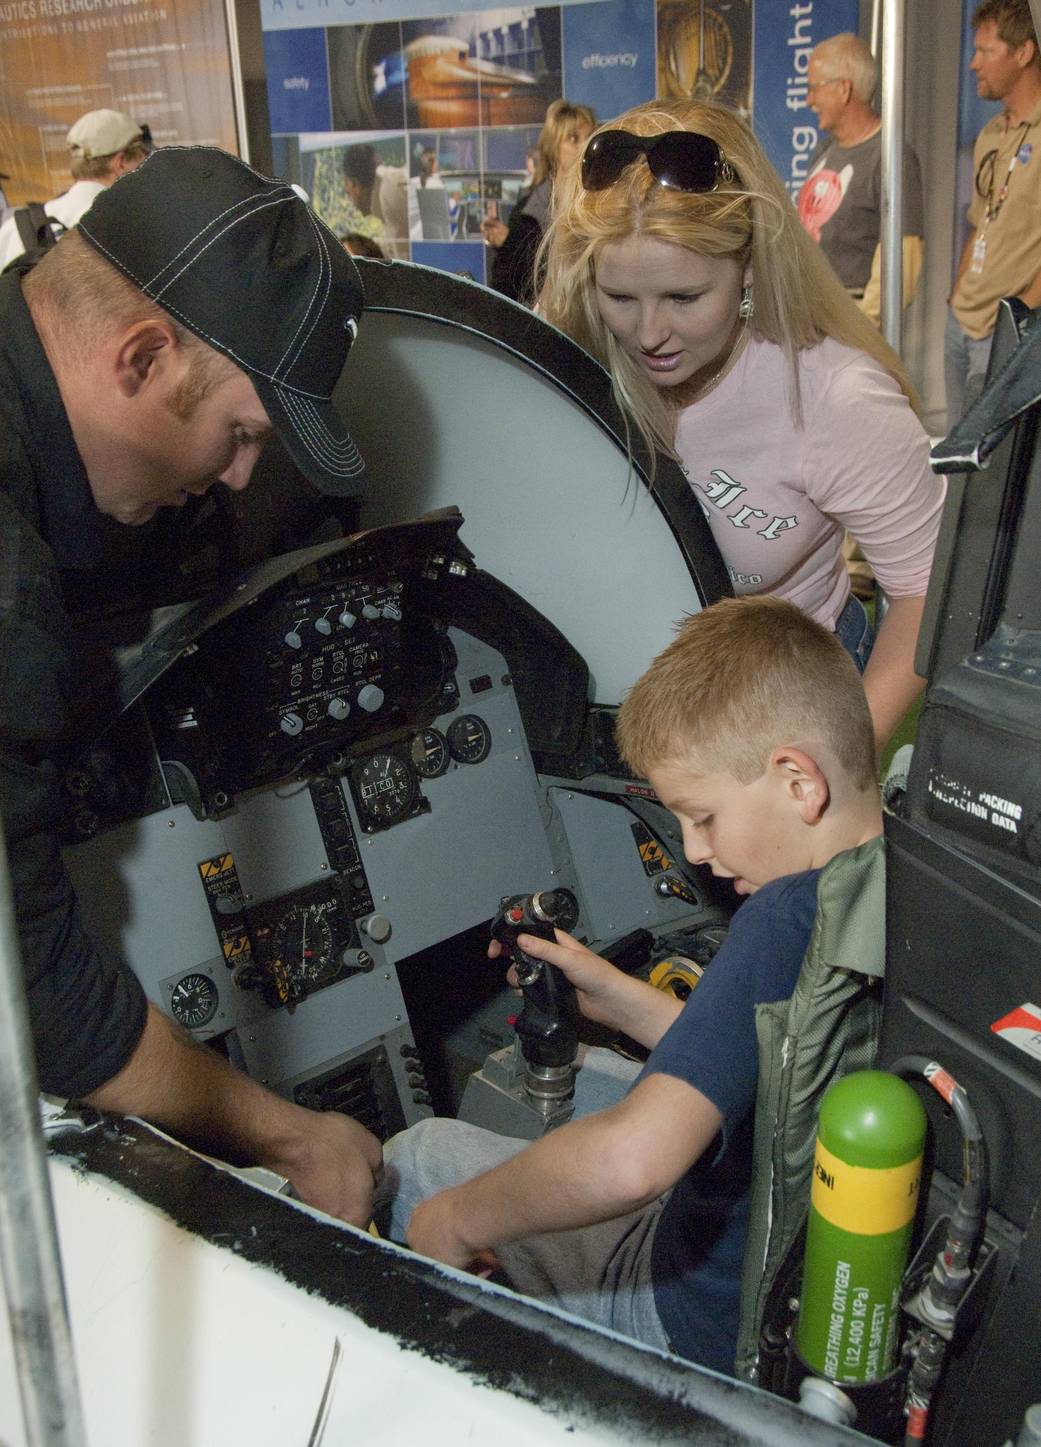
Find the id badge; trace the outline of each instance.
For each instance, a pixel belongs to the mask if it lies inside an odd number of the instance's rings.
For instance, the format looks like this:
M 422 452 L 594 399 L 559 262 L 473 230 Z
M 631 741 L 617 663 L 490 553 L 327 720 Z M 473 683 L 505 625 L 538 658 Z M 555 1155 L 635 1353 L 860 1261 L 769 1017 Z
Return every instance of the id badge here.
M 986 237 L 984 233 L 980 233 L 975 239 L 972 250 L 970 268 L 971 273 L 979 275 L 983 272 L 986 253 Z

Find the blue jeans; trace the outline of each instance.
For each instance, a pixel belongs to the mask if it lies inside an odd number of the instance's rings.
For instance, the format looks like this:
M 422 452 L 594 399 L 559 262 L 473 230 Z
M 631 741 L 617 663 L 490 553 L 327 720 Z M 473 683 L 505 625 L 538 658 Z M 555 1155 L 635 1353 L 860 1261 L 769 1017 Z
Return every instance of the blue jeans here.
M 836 622 L 834 632 L 839 641 L 851 656 L 859 671 L 863 673 L 871 654 L 874 641 L 874 635 L 870 621 L 863 605 L 857 597 L 851 594 Z
M 980 339 L 970 338 L 949 308 L 945 325 L 944 348 L 944 364 L 947 410 L 947 425 L 949 430 L 965 414 L 983 389 L 993 336 Z

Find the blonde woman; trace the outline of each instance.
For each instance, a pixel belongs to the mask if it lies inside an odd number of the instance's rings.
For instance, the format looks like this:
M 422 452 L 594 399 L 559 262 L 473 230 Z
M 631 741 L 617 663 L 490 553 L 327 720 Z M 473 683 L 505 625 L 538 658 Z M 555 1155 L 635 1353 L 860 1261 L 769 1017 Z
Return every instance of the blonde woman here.
M 617 397 L 647 441 L 678 457 L 706 513 L 737 593 L 769 593 L 790 599 L 838 635 L 861 669 L 880 749 L 922 688 L 912 663 L 943 498 L 943 483 L 928 470 L 928 439 L 917 415 L 914 392 L 900 361 L 849 297 L 799 222 L 794 207 L 748 126 L 727 110 L 686 100 L 638 106 L 593 134 L 580 164 L 562 177 L 540 259 L 546 270 L 537 309 L 599 359 L 612 374 Z M 863 608 L 851 594 L 840 546 L 846 528 L 860 544 L 891 602 L 875 640 Z
M 497 217 L 487 218 L 482 227 L 485 240 L 494 253 L 490 270 L 492 287 L 513 299 L 530 305 L 534 290 L 534 258 L 549 220 L 555 177 L 574 166 L 596 124 L 595 114 L 589 107 L 570 103 L 561 99 L 550 103 L 536 147 L 534 172 L 530 186 L 514 208 L 508 226 Z

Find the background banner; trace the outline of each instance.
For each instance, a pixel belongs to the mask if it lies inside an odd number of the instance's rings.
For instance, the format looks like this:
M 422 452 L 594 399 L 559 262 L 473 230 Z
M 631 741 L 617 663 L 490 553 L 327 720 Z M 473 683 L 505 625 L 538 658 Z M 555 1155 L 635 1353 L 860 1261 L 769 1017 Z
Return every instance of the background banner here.
M 0 170 L 10 178 L 2 184 L 9 203 L 51 199 L 70 185 L 65 137 L 71 123 L 88 110 L 113 107 L 149 125 L 156 144 L 207 143 L 237 152 L 226 22 L 220 0 L 0 0 Z
M 798 191 L 819 136 L 806 96 L 805 74 L 811 47 L 826 36 L 858 27 L 858 0 L 654 0 L 569 0 L 554 6 L 462 9 L 432 0 L 262 0 L 266 70 L 276 167 L 309 190 L 314 206 L 338 235 L 357 231 L 378 241 L 386 253 L 486 279 L 487 250 L 482 246 L 481 221 L 490 214 L 506 220 L 531 179 L 531 155 L 548 103 L 559 97 L 590 106 L 601 121 L 654 97 L 704 96 L 735 108 L 751 122 L 791 192 Z M 347 194 L 343 165 L 356 166 L 360 147 L 379 171 L 364 210 Z M 364 21 L 369 5 L 379 17 Z
M 811 51 L 823 39 L 842 32 L 858 31 L 858 0 L 794 0 L 788 4 L 776 2 L 758 4 L 755 17 L 754 122 L 757 135 L 793 198 L 797 194 L 808 174 L 809 161 L 820 139 L 814 112 L 808 106 L 806 95 L 806 73 Z

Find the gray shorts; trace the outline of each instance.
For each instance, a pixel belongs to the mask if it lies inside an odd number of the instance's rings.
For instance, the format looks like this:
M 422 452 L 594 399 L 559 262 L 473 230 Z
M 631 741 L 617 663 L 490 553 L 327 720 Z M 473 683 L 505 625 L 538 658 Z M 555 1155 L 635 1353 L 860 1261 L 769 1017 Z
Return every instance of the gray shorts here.
M 651 1275 L 651 1245 L 665 1196 L 640 1209 L 608 1222 L 536 1236 L 496 1248 L 511 1285 L 522 1294 L 662 1350 L 670 1350 L 656 1310 Z M 438 1118 L 424 1121 L 393 1137 L 384 1147 L 385 1173 L 377 1195 L 375 1217 L 382 1234 L 403 1242 L 408 1221 L 417 1204 L 437 1192 L 462 1183 L 512 1157 L 530 1143 L 502 1136 L 464 1122 Z

